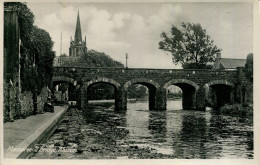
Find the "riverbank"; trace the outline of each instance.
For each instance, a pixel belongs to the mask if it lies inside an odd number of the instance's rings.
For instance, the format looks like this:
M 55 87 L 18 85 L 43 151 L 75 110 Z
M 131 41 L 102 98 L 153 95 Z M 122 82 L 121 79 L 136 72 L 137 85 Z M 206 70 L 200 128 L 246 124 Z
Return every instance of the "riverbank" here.
M 39 114 L 27 117 L 28 118 L 16 120 L 13 122 L 8 122 L 4 123 L 4 157 L 7 158 L 27 158 L 33 151 L 34 145 L 39 143 L 50 136 L 59 123 L 59 122 L 66 110 L 67 110 L 68 106 L 56 106 L 54 107 L 54 111 L 53 113 L 47 112 L 43 114 Z

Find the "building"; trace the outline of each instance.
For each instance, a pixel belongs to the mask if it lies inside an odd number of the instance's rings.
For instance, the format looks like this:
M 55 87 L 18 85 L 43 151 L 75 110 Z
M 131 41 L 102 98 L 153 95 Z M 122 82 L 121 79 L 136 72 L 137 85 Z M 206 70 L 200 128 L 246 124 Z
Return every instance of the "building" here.
M 87 52 L 86 41 L 86 35 L 85 37 L 85 41 L 82 40 L 81 26 L 80 23 L 79 10 L 78 12 L 76 26 L 75 34 L 74 38 L 74 42 L 72 39 L 72 36 L 71 38 L 69 52 L 69 56 L 72 57 L 77 57 L 83 55 L 84 55 L 85 52 Z
M 221 56 L 222 55 L 218 54 L 216 60 L 216 61 L 213 66 L 213 69 L 219 70 L 217 69 L 226 70 L 234 70 L 238 67 L 244 67 L 246 63 L 246 59 L 239 59 L 225 58 L 221 58 Z
M 86 40 L 86 35 L 84 42 L 82 39 L 82 35 L 80 21 L 79 10 L 78 12 L 76 26 L 74 38 L 74 41 L 71 36 L 70 42 L 69 55 L 70 56 L 63 56 L 65 55 L 59 56 L 57 56 L 54 60 L 53 66 L 67 66 L 76 65 L 76 64 L 78 61 L 79 57 L 84 55 L 87 51 Z

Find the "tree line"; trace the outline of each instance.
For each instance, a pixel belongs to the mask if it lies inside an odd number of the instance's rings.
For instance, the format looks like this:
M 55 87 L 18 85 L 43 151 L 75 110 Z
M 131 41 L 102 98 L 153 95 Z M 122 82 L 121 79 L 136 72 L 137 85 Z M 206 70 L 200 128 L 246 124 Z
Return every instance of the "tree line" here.
M 20 58 L 21 74 L 20 72 L 21 80 L 21 91 L 31 91 L 34 93 L 40 93 L 41 89 L 45 86 L 45 87 L 50 84 L 53 73 L 53 61 L 55 57 L 55 52 L 52 50 L 54 42 L 52 40 L 48 32 L 34 25 L 35 16 L 32 12 L 28 7 L 26 3 L 18 2 L 4 2 L 4 10 L 12 10 L 17 11 L 18 15 L 18 20 L 19 24 L 21 45 L 20 46 L 20 52 L 21 56 Z

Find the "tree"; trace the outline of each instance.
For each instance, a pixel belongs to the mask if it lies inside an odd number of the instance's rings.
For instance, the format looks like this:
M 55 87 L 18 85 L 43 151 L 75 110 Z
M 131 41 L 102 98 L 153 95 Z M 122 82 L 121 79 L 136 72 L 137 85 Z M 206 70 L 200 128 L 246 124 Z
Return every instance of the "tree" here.
M 250 82 L 253 82 L 253 54 L 251 53 L 247 55 L 247 57 L 244 71 L 245 73 L 245 75 Z
M 54 50 L 52 52 L 53 42 L 48 32 L 33 25 L 34 23 L 35 16 L 27 6 L 26 3 L 16 2 L 5 2 L 3 7 L 7 10 L 14 10 L 18 12 L 18 19 L 20 32 L 21 44 L 20 50 L 21 56 L 20 60 L 21 70 L 21 83 L 22 91 L 33 91 L 37 89 L 38 92 L 40 92 L 42 87 L 49 85 L 52 76 L 53 70 L 52 64 L 55 56 Z
M 128 88 L 128 98 L 145 98 L 148 94 L 148 90 L 145 86 L 136 84 L 132 85 L 131 84 Z
M 53 62 L 55 55 L 54 51 L 52 49 L 54 44 L 50 37 L 49 33 L 44 30 L 39 28 L 36 26 L 33 27 L 32 36 L 32 43 L 31 47 L 35 61 L 37 75 L 36 80 L 37 78 L 37 83 L 35 84 L 37 87 L 38 91 L 39 91 L 45 86 L 49 85 L 50 82 L 53 74 Z
M 176 26 L 172 25 L 171 30 L 171 34 L 166 34 L 166 32 L 161 32 L 161 37 L 163 40 L 159 42 L 159 49 L 161 49 L 171 53 L 172 55 L 172 59 L 174 64 L 182 64 L 183 69 L 202 69 L 209 68 L 209 63 L 214 63 L 216 54 L 221 53 L 221 49 L 218 49 L 216 45 L 214 45 L 214 41 L 210 39 L 210 36 L 206 34 L 206 30 L 202 28 L 200 24 L 182 23 L 180 31 Z
M 67 57 L 69 56 L 65 53 L 63 53 L 59 56 L 62 57 Z
M 30 48 L 31 44 L 30 40 L 32 36 L 33 23 L 34 23 L 35 16 L 27 6 L 26 3 L 16 2 L 5 2 L 4 5 L 4 9 L 7 10 L 12 10 L 17 11 L 18 15 L 18 19 L 19 25 L 21 44 L 20 49 L 21 56 L 20 60 L 21 68 L 21 83 L 22 91 L 29 91 L 32 89 L 33 81 L 30 80 L 33 80 L 33 69 L 32 71 L 33 60 L 31 56 L 29 55 L 30 53 Z
M 112 59 L 110 56 L 102 52 L 99 52 L 94 50 L 90 50 L 82 56 L 80 60 L 83 64 L 88 66 L 89 67 L 124 67 L 124 65 L 122 63 Z

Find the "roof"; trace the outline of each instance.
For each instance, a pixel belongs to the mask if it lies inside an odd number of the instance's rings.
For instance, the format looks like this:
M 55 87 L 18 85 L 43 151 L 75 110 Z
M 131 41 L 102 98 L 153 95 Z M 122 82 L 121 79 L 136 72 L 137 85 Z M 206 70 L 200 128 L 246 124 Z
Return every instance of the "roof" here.
M 79 12 L 78 10 L 77 20 L 75 33 L 74 40 L 76 43 L 82 42 L 81 26 L 80 23 Z
M 244 67 L 246 63 L 246 59 L 238 59 L 224 58 L 220 58 L 219 60 L 221 64 L 222 64 L 224 68 L 228 69 L 229 68 Z

